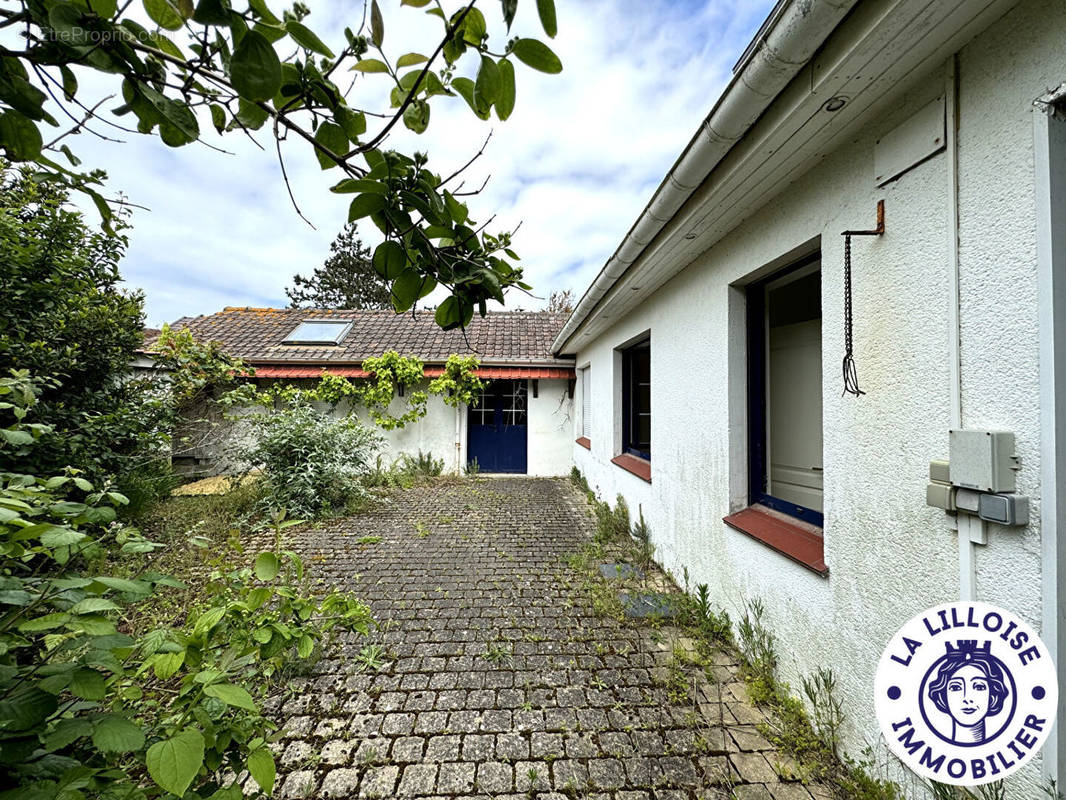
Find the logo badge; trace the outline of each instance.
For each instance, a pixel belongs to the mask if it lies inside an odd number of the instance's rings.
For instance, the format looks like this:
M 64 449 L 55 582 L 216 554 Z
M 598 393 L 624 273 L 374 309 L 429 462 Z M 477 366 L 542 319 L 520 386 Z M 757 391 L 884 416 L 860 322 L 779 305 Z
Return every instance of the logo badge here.
M 983 602 L 957 602 L 937 606 L 912 618 L 895 634 L 882 655 L 875 678 L 875 708 L 880 727 L 890 749 L 914 772 L 933 781 L 962 786 L 975 786 L 1000 780 L 1021 768 L 1042 748 L 1054 721 L 1058 696 L 1056 671 L 1049 652 L 1031 626 L 1010 612 Z

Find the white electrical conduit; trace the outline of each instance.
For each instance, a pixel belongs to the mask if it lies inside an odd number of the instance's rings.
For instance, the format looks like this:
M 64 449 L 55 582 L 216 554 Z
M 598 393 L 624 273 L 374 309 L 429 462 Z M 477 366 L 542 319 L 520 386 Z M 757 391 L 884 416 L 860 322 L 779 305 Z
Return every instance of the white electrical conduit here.
M 949 178 L 949 218 L 948 222 L 949 256 L 951 273 L 949 283 L 949 359 L 950 429 L 962 428 L 960 293 L 958 145 L 958 76 L 957 55 L 952 54 L 947 63 L 945 96 L 947 165 Z M 976 543 L 985 543 L 987 539 L 985 523 L 974 514 L 958 512 L 957 519 L 960 601 L 976 600 Z

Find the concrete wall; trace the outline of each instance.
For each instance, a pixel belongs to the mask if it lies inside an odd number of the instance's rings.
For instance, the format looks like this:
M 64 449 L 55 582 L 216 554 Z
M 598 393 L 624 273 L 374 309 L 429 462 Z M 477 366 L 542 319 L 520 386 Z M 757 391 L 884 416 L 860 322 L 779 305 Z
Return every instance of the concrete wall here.
M 869 120 L 863 131 L 692 263 L 643 305 L 579 351 L 576 366 L 591 365 L 591 451 L 575 444 L 572 459 L 603 498 L 623 493 L 634 512 L 639 505 L 650 525 L 658 559 L 681 580 L 686 570 L 691 584 L 708 583 L 715 600 L 737 618 L 746 599 L 762 598 L 781 656 L 781 677 L 793 684 L 822 665 L 834 669 L 846 707 L 846 746 L 854 755 L 881 740 L 873 710 L 873 675 L 882 648 L 897 627 L 921 609 L 959 597 L 958 546 L 945 514 L 924 504 L 929 460 L 948 458 L 949 401 L 950 173 L 943 151 L 880 190 L 874 184 L 874 142 L 944 91 L 944 68 L 914 81 L 883 116 Z M 1032 100 L 1066 80 L 1066 21 L 1060 4 L 1030 2 L 1020 5 L 959 52 L 960 119 L 959 154 L 962 424 L 1014 431 L 1022 464 L 1017 490 L 1032 499 L 1032 523 L 1023 529 L 990 528 L 989 545 L 977 551 L 977 597 L 1009 608 L 1041 627 L 1038 339 Z M 747 435 L 744 282 L 788 252 L 806 247 L 822 249 L 825 559 L 831 575 L 821 577 L 722 523 L 722 517 L 747 505 Z M 646 331 L 651 331 L 653 481 L 650 485 L 609 462 L 619 451 L 620 360 L 616 348 Z M 886 200 L 886 235 L 854 240 L 855 357 L 864 397 L 841 396 L 843 341 L 842 229 L 869 227 L 879 198 Z M 1011 797 L 1039 797 L 1039 759 L 1010 781 Z

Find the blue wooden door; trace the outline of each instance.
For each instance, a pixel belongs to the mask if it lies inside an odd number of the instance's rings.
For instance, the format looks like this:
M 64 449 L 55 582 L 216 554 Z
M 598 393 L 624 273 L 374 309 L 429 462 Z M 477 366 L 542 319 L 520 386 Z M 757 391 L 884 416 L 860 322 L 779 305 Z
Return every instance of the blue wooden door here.
M 492 473 L 525 473 L 527 469 L 527 382 L 523 380 L 499 380 L 490 382 L 477 401 L 468 410 L 468 461 L 477 461 L 480 471 Z

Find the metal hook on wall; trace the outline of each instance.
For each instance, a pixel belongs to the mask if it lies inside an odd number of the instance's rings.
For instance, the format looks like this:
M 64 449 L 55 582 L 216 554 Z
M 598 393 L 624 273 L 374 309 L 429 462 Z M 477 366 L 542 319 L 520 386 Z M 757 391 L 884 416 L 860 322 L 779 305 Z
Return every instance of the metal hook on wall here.
M 885 233 L 884 199 L 877 201 L 876 226 L 873 230 L 845 230 L 841 235 L 845 236 L 844 261 L 844 289 L 845 307 L 844 311 L 845 333 L 845 353 L 842 366 L 843 370 L 844 390 L 842 394 L 850 393 L 856 396 L 866 394 L 859 387 L 853 352 L 853 317 L 851 251 L 851 236 L 879 236 Z

